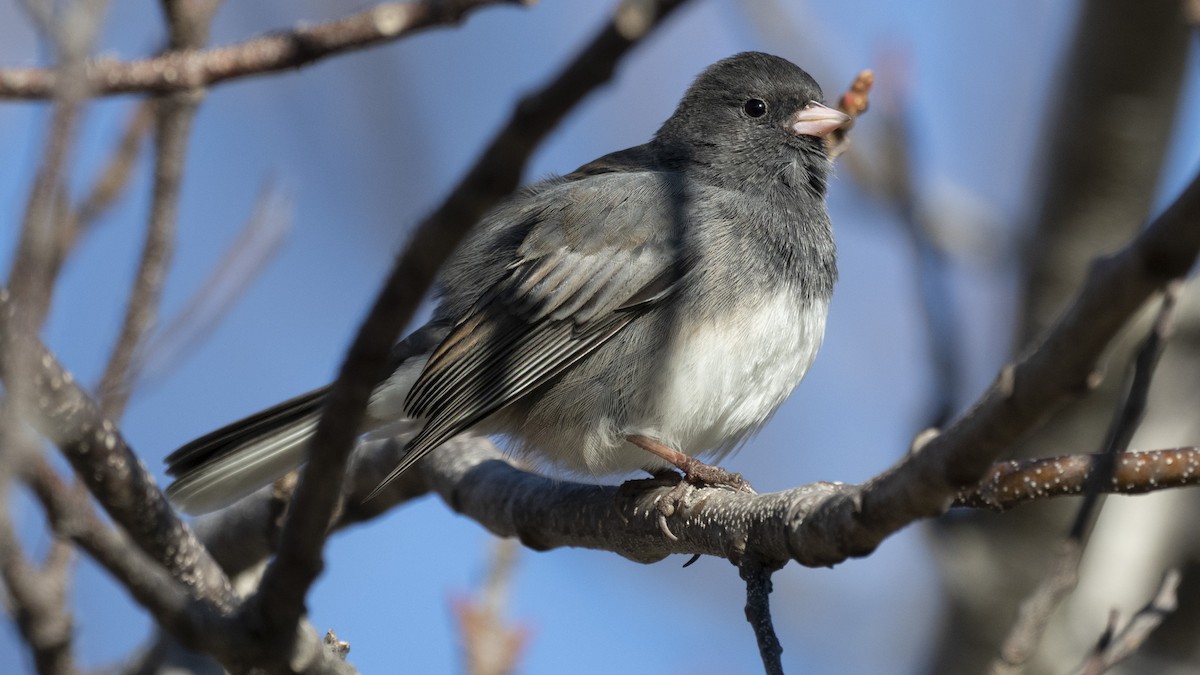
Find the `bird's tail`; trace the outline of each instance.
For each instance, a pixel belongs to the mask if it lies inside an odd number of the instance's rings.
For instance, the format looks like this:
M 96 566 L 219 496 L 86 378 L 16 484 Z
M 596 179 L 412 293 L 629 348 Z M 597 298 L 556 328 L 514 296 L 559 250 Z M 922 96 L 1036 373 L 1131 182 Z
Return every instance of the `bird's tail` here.
M 246 496 L 302 464 L 307 458 L 307 442 L 314 431 L 329 387 L 322 387 L 220 428 L 181 447 L 166 458 L 167 473 L 176 479 L 167 489 L 167 496 L 183 511 L 193 514 L 206 513 L 220 508 Z
M 308 441 L 314 433 L 329 390 L 326 386 L 286 401 L 256 414 L 225 426 L 188 443 L 166 457 L 167 473 L 176 479 L 167 489 L 168 498 L 186 513 L 199 514 L 217 510 L 251 493 L 307 461 Z M 388 377 L 376 386 L 364 423 L 366 432 L 403 418 L 403 399 L 429 353 L 448 334 L 448 323 L 432 320 L 394 346 Z

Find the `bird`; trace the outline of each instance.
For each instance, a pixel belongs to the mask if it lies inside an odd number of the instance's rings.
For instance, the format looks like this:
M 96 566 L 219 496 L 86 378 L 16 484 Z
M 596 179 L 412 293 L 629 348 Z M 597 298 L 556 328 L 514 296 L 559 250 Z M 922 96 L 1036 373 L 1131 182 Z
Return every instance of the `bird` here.
M 480 220 L 439 272 L 434 318 L 395 345 L 391 372 L 373 390 L 361 432 L 367 434 L 408 418 L 423 423 L 384 485 L 448 439 L 468 430 L 507 437 L 514 452 L 549 470 L 590 477 L 681 468 L 688 477 L 726 474 L 698 458 L 721 461 L 768 421 L 808 371 L 824 338 L 827 313 L 837 275 L 836 249 L 825 199 L 832 168 L 825 138 L 850 117 L 824 104 L 820 87 L 808 73 L 784 58 L 746 51 L 719 61 L 700 72 L 651 140 L 526 186 Z M 325 386 L 199 437 L 166 457 L 170 500 L 185 511 L 198 514 L 222 508 L 302 464 L 329 390 Z

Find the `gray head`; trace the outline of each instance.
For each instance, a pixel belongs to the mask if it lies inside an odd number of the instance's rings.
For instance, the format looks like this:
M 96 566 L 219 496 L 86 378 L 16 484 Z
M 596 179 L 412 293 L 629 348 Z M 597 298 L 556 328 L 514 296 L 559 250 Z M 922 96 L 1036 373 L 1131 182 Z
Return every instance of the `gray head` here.
M 787 188 L 806 190 L 823 197 L 830 163 L 823 137 L 849 120 L 845 115 L 822 105 L 823 96 L 819 85 L 806 72 L 785 59 L 760 52 L 744 52 L 715 63 L 699 75 L 687 91 L 673 114 L 658 131 L 654 140 L 663 163 L 687 169 L 692 176 L 719 186 L 742 188 L 754 183 L 761 187 L 780 182 Z

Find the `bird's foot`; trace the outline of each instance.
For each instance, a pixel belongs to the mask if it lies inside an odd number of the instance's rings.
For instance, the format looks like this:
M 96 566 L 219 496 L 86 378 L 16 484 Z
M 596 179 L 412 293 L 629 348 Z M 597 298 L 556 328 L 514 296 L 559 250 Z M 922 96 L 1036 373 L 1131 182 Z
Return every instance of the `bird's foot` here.
M 678 540 L 667 524 L 667 519 L 679 511 L 690 494 L 697 489 L 707 487 L 723 487 L 755 494 L 749 483 L 740 475 L 702 462 L 673 449 L 652 438 L 639 435 L 631 435 L 626 437 L 630 442 L 677 467 L 683 474 L 664 468 L 650 470 L 652 478 L 628 481 L 621 486 L 619 493 L 669 487 L 666 493 L 655 497 L 654 507 L 659 528 L 670 540 Z
M 650 437 L 639 435 L 630 435 L 625 438 L 635 445 L 668 462 L 683 472 L 683 480 L 694 487 L 726 487 L 739 491 L 757 494 L 741 474 L 728 471 L 719 467 L 710 465 L 676 450 Z M 652 472 L 657 477 L 661 477 L 662 473 Z

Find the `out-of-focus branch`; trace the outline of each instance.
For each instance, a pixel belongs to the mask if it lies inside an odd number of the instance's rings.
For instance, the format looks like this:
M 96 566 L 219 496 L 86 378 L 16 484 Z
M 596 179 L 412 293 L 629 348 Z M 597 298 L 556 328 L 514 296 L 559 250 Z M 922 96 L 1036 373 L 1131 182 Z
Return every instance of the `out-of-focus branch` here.
M 507 675 L 516 671 L 518 662 L 528 637 L 528 632 L 518 626 L 510 626 L 504 616 L 515 560 L 519 552 L 516 542 L 510 539 L 498 539 L 493 542 L 487 576 L 477 598 L 464 598 L 454 603 L 454 612 L 457 622 L 465 663 L 464 671 L 470 675 Z
M 437 270 L 467 231 L 484 213 L 517 187 L 524 167 L 535 147 L 587 93 L 610 79 L 620 58 L 683 2 L 680 0 L 631 0 L 620 4 L 612 20 L 550 84 L 521 100 L 506 125 L 483 152 L 481 158 L 440 207 L 420 224 L 405 251 L 400 255 L 348 353 L 312 439 L 309 463 L 302 473 L 281 538 L 279 553 L 265 574 L 258 593 L 246 604 L 258 619 L 268 651 L 273 647 L 284 649 L 295 633 L 295 624 L 303 614 L 305 598 L 322 565 L 321 554 L 328 527 L 342 491 L 342 478 L 372 389 L 384 373 L 393 343 L 432 283 Z
M 138 602 L 151 611 L 157 621 L 186 643 L 196 644 L 200 636 L 214 632 L 220 616 L 219 606 L 207 600 L 192 599 L 184 585 L 180 584 L 161 566 L 149 558 L 120 531 L 104 523 L 92 510 L 86 496 L 67 487 L 45 461 L 38 461 L 29 474 L 30 485 L 46 510 L 48 519 L 56 533 L 73 541 L 116 577 Z
M 158 306 L 171 257 L 177 218 L 179 197 L 190 129 L 196 111 L 204 96 L 201 89 L 176 92 L 163 96 L 155 105 L 156 128 L 153 188 L 147 231 L 133 287 L 130 293 L 120 331 L 99 385 L 98 396 L 101 408 L 107 418 L 119 420 L 127 403 L 134 374 L 131 370 L 137 353 L 156 320 Z M 184 0 L 166 0 L 163 4 L 169 30 L 171 48 L 177 50 L 199 49 L 207 39 L 212 18 L 220 4 L 219 0 L 190 1 Z
M 1101 461 L 1101 454 L 1082 454 L 1027 460 L 1013 460 L 995 464 L 977 485 L 959 492 L 953 503 L 955 507 L 985 508 L 1001 512 L 1022 504 L 1054 497 L 1080 495 Z M 1170 488 L 1200 484 L 1200 448 L 1190 447 L 1163 450 L 1123 453 L 1118 459 L 1110 480 L 1097 487 L 1106 494 L 1139 494 Z
M 101 24 L 104 3 L 83 0 L 67 4 L 63 11 L 66 15 L 62 21 L 47 24 L 44 28 L 55 46 L 59 62 L 54 68 L 45 70 L 53 83 L 43 96 L 54 100 L 41 161 L 26 206 L 15 257 L 10 271 L 7 288 L 21 315 L 20 329 L 35 333 L 39 330 L 48 311 L 53 291 L 52 279 L 55 269 L 57 230 L 67 222 L 64 173 L 69 162 L 83 104 L 90 92 L 85 73 L 85 62 Z M 38 6 L 30 5 L 31 13 L 36 19 Z
M 81 236 L 103 215 L 127 186 L 142 143 L 151 130 L 155 116 L 153 101 L 143 101 L 135 107 L 108 160 L 94 178 L 90 188 L 76 205 L 59 234 L 56 256 L 52 264 L 53 269 L 52 276 L 55 276 Z
M 9 611 L 25 643 L 32 653 L 35 669 L 42 675 L 67 675 L 78 671 L 72 653 L 74 617 L 66 607 L 70 564 L 72 557 L 70 545 L 60 539 L 55 540 L 44 564 L 37 568 L 23 555 L 6 508 L 0 509 L 0 572 Z
M 530 0 L 422 0 L 409 3 L 383 3 L 339 20 L 264 35 L 233 45 L 202 50 L 192 49 L 174 51 L 144 60 L 125 62 L 109 59 L 93 59 L 82 64 L 83 81 L 92 95 L 109 95 L 138 92 L 165 93 L 199 89 L 229 80 L 299 68 L 328 57 L 393 41 L 423 29 L 457 23 L 475 9 L 492 4 L 525 4 Z M 52 70 L 37 68 L 2 68 L 0 72 L 0 98 L 42 99 L 51 97 L 62 76 Z
M 143 385 L 165 376 L 213 330 L 280 248 L 290 227 L 291 219 L 290 203 L 272 183 L 268 182 L 261 189 L 253 211 L 208 276 L 170 321 L 148 341 L 131 366 L 130 386 L 134 386 L 133 378 Z
M 1138 352 L 1131 366 L 1124 393 L 1115 410 L 1104 449 L 1095 462 L 1096 466 L 1084 484 L 1084 499 L 1069 533 L 1045 578 L 1023 603 L 1018 616 L 989 671 L 995 675 L 1008 675 L 1022 672 L 1038 645 L 1054 612 L 1077 585 L 1080 563 L 1089 532 L 1102 504 L 1102 494 L 1112 487 L 1118 461 L 1125 452 L 1144 415 L 1153 374 L 1172 329 L 1175 305 L 1180 289 L 1180 282 L 1167 285 L 1157 319 Z
M 1182 576 L 1177 570 L 1170 570 L 1165 575 L 1154 596 L 1123 628 L 1118 631 L 1116 624 L 1118 618 L 1115 611 L 1108 627 L 1098 642 L 1094 650 L 1074 674 L 1076 675 L 1100 675 L 1126 659 L 1139 649 L 1154 630 L 1160 625 L 1167 614 L 1174 612 L 1177 607 L 1177 592 Z

